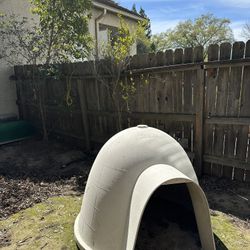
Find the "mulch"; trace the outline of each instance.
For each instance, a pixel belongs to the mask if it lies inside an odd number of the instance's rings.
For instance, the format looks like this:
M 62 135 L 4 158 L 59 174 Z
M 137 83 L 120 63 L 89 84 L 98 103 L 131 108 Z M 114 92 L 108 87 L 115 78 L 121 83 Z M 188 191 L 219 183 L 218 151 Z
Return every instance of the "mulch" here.
M 38 140 L 31 140 L 5 145 L 0 147 L 0 220 L 4 219 L 20 210 L 28 208 L 53 196 L 82 194 L 84 190 L 87 179 L 94 156 L 84 153 L 79 149 L 66 146 L 56 142 L 45 143 Z
M 23 180 L 21 179 L 9 179 L 5 177 L 0 177 L 0 220 L 4 219 L 13 214 L 19 211 L 30 207 L 37 203 L 42 202 L 50 197 L 55 196 L 75 194 L 79 193 L 78 191 L 77 178 L 73 177 L 68 180 L 65 180 L 53 182 L 35 182 L 28 179 Z

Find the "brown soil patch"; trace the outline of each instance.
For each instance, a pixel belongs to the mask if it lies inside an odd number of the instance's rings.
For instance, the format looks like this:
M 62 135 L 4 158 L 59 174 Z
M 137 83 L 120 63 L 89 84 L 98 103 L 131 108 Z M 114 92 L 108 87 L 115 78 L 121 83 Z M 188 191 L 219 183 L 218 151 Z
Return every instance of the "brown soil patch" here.
M 0 146 L 0 220 L 5 218 L 12 214 L 41 202 L 52 196 L 76 194 L 77 193 L 83 193 L 89 171 L 92 164 L 93 156 L 85 154 L 80 150 L 76 148 L 71 148 L 59 143 L 51 142 L 46 144 L 37 140 L 32 140 Z

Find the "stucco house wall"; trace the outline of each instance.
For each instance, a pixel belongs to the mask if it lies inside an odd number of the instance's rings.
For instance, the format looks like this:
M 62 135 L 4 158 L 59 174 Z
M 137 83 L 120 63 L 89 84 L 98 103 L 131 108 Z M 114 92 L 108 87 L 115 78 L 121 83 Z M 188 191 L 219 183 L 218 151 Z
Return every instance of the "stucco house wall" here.
M 16 88 L 15 83 L 14 81 L 10 81 L 9 78 L 14 73 L 13 71 L 13 67 L 8 64 L 3 58 L 1 61 L 0 59 L 0 119 L 6 116 L 18 116 L 18 109 L 16 103 Z M 0 0 L 0 12 L 2 12 L 8 14 L 14 13 L 14 14 L 22 16 L 29 17 L 31 16 L 29 12 L 29 2 L 25 0 Z
M 98 21 L 97 25 L 98 25 L 97 29 L 99 30 L 99 25 L 101 24 L 114 27 L 119 27 L 120 21 L 118 16 L 119 10 L 118 13 L 113 13 L 107 10 L 107 14 Z M 89 28 L 90 34 L 94 37 L 96 37 L 96 19 L 103 13 L 103 9 L 94 8 L 92 11 L 92 16 L 89 23 Z M 129 26 L 131 33 L 135 28 L 138 21 L 138 20 L 123 16 L 123 18 L 125 21 Z M 101 50 L 102 43 L 108 42 L 107 41 L 107 36 L 98 31 L 97 38 L 99 50 Z M 137 47 L 135 43 L 131 48 L 131 51 L 130 55 L 132 56 L 136 54 L 137 52 Z

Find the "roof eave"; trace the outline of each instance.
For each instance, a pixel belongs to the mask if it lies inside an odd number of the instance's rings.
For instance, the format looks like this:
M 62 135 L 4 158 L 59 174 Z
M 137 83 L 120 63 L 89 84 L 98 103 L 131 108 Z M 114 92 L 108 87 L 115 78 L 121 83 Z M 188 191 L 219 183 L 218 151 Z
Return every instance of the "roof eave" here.
M 128 11 L 124 11 L 126 10 L 123 8 L 118 8 L 101 3 L 100 3 L 93 1 L 93 6 L 97 8 L 103 9 L 107 9 L 109 11 L 113 13 L 120 14 L 123 16 L 130 18 L 136 21 L 142 21 L 146 20 L 144 18 L 137 15 L 135 15 Z

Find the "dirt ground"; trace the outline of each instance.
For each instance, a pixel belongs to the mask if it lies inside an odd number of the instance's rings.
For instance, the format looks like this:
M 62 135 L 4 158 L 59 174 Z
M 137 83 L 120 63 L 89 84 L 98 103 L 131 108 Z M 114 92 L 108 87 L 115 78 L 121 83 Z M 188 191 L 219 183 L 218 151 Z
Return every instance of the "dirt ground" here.
M 30 140 L 21 142 L 0 146 L 0 220 L 4 220 L 19 211 L 33 206 L 37 203 L 45 201 L 50 197 L 64 195 L 82 195 L 91 166 L 96 154 L 87 154 L 76 148 L 70 147 L 60 143 L 54 142 L 44 143 L 38 140 Z M 208 177 L 204 177 L 199 181 L 207 196 L 211 210 L 212 215 L 216 216 L 218 210 L 228 215 L 232 223 L 243 229 L 250 230 L 250 185 L 248 184 L 222 179 Z M 186 230 L 181 227 L 174 221 L 163 222 L 161 219 L 155 227 L 157 227 L 152 231 L 153 225 L 142 224 L 140 229 L 142 237 L 136 249 L 150 250 L 177 249 L 201 249 L 197 238 L 197 233 L 193 230 Z M 11 235 L 5 230 L 0 230 L 0 247 L 10 244 Z M 165 245 L 159 246 L 159 242 L 166 242 L 166 238 L 170 231 L 179 232 L 177 235 L 171 235 L 168 246 Z M 176 246 L 174 238 L 183 238 Z M 153 242 L 158 244 L 156 248 Z M 223 247 L 219 249 L 227 249 Z
M 31 140 L 0 146 L 0 220 L 5 218 L 12 214 L 42 201 L 52 196 L 61 195 L 68 195 L 72 194 L 83 193 L 88 174 L 94 158 L 93 155 L 87 154 L 76 148 L 69 147 L 56 142 L 44 143 L 38 140 Z

